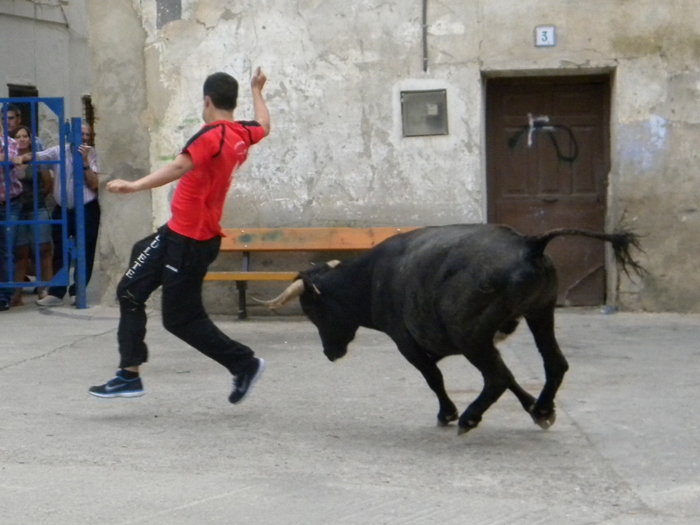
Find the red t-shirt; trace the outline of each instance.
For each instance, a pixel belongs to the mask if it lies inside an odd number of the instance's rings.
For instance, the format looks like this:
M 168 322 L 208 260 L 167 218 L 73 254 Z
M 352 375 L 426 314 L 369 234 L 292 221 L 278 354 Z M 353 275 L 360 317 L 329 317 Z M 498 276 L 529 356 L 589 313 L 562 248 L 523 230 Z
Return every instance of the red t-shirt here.
M 179 180 L 171 204 L 172 217 L 168 223 L 170 229 L 181 235 L 198 240 L 206 240 L 222 235 L 220 224 L 225 199 L 233 178 L 234 171 L 246 160 L 249 147 L 264 138 L 264 129 L 255 121 L 242 122 L 216 121 L 205 125 L 188 141 L 182 152 L 190 155 L 194 167 Z

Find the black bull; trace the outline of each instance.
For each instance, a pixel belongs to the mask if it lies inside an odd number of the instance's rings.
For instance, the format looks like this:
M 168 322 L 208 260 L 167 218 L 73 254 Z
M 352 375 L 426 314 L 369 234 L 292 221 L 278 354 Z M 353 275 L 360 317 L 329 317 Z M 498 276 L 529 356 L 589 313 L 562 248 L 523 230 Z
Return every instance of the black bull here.
M 440 227 L 428 227 L 392 237 L 352 260 L 321 265 L 300 273 L 297 280 L 277 298 L 263 303 L 274 309 L 299 296 L 304 312 L 319 330 L 325 355 L 332 361 L 345 355 L 360 326 L 384 332 L 393 340 L 404 357 L 420 371 L 439 400 L 438 425 L 446 425 L 459 417 L 458 430 L 460 434 L 476 427 L 487 409 L 508 389 L 512 391 L 537 425 L 547 430 L 555 421 L 554 398 L 569 366 L 554 336 L 554 315 L 558 285 L 556 269 L 544 251 L 549 241 L 561 235 L 584 236 L 611 243 L 617 262 L 626 270 L 643 271 L 630 254 L 631 246 L 639 248 L 637 236 L 629 231 L 608 234 L 572 229 L 553 230 L 538 236 L 525 236 L 504 225 L 455 225 Z M 495 342 L 514 331 L 521 318 L 525 318 L 544 363 L 545 384 L 537 400 L 519 385 L 496 349 Z M 443 378 L 437 364 L 445 356 L 462 354 L 483 374 L 484 386 L 480 394 L 460 416 L 445 390 Z

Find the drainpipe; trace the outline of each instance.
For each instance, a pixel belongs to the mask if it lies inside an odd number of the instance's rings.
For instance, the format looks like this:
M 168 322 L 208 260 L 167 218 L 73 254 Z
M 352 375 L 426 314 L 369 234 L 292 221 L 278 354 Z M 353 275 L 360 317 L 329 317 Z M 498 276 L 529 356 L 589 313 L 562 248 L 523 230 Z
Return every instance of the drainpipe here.
M 427 73 L 428 65 L 428 55 L 427 32 L 427 8 L 428 0 L 422 0 L 422 33 L 423 55 L 423 71 Z

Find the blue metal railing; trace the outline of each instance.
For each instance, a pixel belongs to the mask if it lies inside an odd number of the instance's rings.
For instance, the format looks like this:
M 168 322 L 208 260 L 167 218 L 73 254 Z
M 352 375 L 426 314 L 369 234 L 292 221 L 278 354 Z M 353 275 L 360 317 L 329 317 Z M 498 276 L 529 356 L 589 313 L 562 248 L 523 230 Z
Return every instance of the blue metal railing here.
M 4 241 L 6 250 L 5 271 L 0 277 L 0 288 L 20 288 L 28 286 L 26 282 L 14 282 L 14 230 L 21 225 L 29 225 L 34 233 L 34 249 L 37 278 L 30 286 L 69 286 L 71 260 L 76 264 L 76 307 L 86 309 L 86 274 L 84 204 L 83 192 L 84 178 L 82 156 L 78 150 L 82 140 L 81 130 L 82 124 L 80 118 L 74 118 L 69 122 L 64 120 L 64 102 L 62 98 L 0 98 L 3 132 L 0 136 L 1 146 L 9 144 L 7 113 L 8 104 L 29 106 L 31 118 L 32 153 L 37 151 L 37 133 L 39 120 L 38 109 L 41 103 L 54 114 L 58 122 L 58 160 L 37 160 L 33 153 L 31 164 L 33 183 L 33 205 L 34 213 L 32 219 L 12 219 L 11 206 L 0 202 L 0 208 L 4 206 L 4 213 L 0 215 L 0 226 L 6 233 Z M 38 220 L 40 181 L 39 174 L 42 166 L 59 171 L 53 175 L 59 178 L 61 191 L 60 199 L 63 204 L 68 202 L 68 178 L 66 168 L 66 155 L 71 155 L 73 168 L 73 191 L 76 218 L 75 236 L 69 235 L 68 216 L 68 206 L 62 206 L 60 219 Z M 61 270 L 51 276 L 41 275 L 39 260 L 40 249 L 39 245 L 38 226 L 50 223 L 54 235 L 61 235 L 63 248 L 61 256 L 63 261 Z M 4 158 L 0 163 L 0 178 L 5 187 L 5 194 L 9 200 L 12 177 L 8 176 L 15 167 L 8 154 L 9 150 L 7 146 L 4 149 Z

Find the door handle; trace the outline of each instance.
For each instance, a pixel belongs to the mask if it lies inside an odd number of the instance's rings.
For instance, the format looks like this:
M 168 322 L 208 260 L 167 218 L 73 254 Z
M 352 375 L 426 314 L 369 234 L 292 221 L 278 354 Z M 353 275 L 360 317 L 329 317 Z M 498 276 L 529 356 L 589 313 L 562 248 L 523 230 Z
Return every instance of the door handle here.
M 541 197 L 541 200 L 548 203 L 553 203 L 558 201 L 559 199 L 558 197 L 552 196 L 547 196 L 545 197 Z

